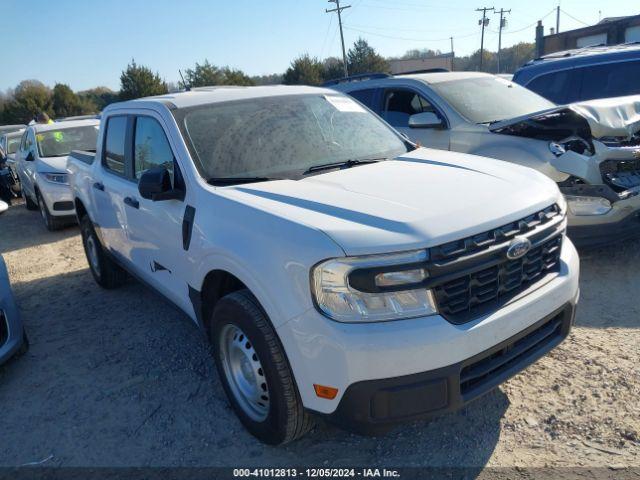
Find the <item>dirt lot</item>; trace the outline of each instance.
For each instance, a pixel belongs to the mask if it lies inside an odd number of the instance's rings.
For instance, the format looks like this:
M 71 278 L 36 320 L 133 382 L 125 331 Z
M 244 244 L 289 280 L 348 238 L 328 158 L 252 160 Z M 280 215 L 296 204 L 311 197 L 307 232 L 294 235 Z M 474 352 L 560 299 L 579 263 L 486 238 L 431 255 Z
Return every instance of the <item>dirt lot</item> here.
M 323 424 L 299 442 L 280 448 L 261 445 L 245 432 L 228 406 L 203 336 L 185 315 L 134 280 L 118 291 L 102 291 L 91 279 L 76 226 L 52 234 L 46 231 L 38 215 L 18 204 L 0 217 L 0 244 L 31 341 L 29 353 L 0 368 L 0 465 L 13 466 L 42 461 L 45 466 L 239 466 L 309 465 L 466 466 L 481 469 L 485 466 L 607 466 L 612 473 L 625 466 L 640 467 L 640 241 L 582 255 L 582 297 L 574 332 L 560 348 L 495 391 L 458 412 L 434 420 L 399 427 L 384 438 L 359 437 Z

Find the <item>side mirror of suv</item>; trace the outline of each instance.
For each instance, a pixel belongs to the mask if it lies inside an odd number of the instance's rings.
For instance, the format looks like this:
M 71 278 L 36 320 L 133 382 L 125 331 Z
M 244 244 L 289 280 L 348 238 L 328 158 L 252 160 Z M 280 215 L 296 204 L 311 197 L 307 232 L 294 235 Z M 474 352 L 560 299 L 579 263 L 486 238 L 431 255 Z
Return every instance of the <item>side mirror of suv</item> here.
M 30 151 L 27 155 L 25 159 L 25 161 L 34 161 L 35 159 L 33 154 L 34 153 Z
M 409 119 L 409 128 L 444 128 L 444 124 L 442 120 L 433 112 L 423 112 L 417 114 L 411 115 Z
M 140 194 L 143 198 L 155 201 L 174 200 L 172 199 L 184 200 L 184 192 L 173 188 L 171 182 L 171 178 L 168 170 L 163 167 L 157 167 L 148 170 L 143 173 L 139 181 L 138 188 Z

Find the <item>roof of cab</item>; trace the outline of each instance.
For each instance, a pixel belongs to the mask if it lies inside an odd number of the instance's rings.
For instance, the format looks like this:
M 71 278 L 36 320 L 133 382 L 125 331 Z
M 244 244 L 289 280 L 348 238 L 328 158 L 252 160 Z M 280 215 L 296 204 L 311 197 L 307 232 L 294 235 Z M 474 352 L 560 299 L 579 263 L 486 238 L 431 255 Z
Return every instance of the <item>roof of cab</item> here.
M 104 111 L 123 108 L 140 108 L 153 105 L 162 104 L 171 109 L 193 107 L 193 106 L 239 100 L 290 95 L 319 94 L 338 94 L 335 90 L 325 88 L 302 86 L 270 85 L 272 86 L 255 86 L 251 87 L 235 86 L 200 87 L 185 91 L 115 103 L 108 106 Z
M 37 133 L 54 130 L 62 130 L 70 128 L 86 126 L 96 126 L 100 123 L 99 119 L 89 119 L 85 120 L 80 120 L 59 122 L 55 122 L 48 124 L 35 124 L 28 126 L 31 128 Z

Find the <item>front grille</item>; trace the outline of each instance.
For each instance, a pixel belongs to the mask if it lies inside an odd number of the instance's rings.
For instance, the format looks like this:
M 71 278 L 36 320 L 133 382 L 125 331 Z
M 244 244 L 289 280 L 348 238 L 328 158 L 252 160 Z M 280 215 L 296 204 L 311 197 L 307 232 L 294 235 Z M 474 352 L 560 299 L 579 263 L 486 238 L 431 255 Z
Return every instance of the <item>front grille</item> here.
M 0 348 L 4 345 L 8 338 L 8 326 L 6 317 L 4 313 L 4 311 L 0 310 Z
M 451 323 L 460 324 L 473 320 L 484 314 L 495 310 L 515 297 L 547 280 L 551 274 L 560 270 L 560 261 L 564 224 L 559 206 L 554 205 L 525 218 L 488 232 L 444 245 L 431 250 L 430 272 L 431 276 L 429 287 L 433 290 L 439 313 Z M 522 258 L 509 259 L 506 255 L 510 242 L 516 237 L 526 237 L 531 243 L 532 247 Z
M 512 369 L 529 357 L 529 362 L 542 352 L 546 352 L 550 344 L 557 344 L 566 334 L 562 324 L 570 320 L 568 311 L 563 310 L 541 326 L 519 339 L 508 344 L 499 350 L 466 366 L 461 370 L 460 379 L 460 391 L 463 397 L 472 398 L 500 383 L 513 374 Z
M 456 323 L 462 323 L 475 317 L 474 313 L 481 310 L 483 306 L 490 307 L 499 300 L 506 300 L 516 295 L 549 273 L 559 271 L 562 236 L 557 236 L 528 251 L 524 257 L 516 260 L 506 260 L 498 264 L 457 278 L 437 286 L 434 291 L 440 312 L 448 319 Z
M 519 220 L 510 223 L 494 229 L 476 235 L 451 242 L 435 247 L 430 250 L 431 259 L 436 261 L 443 260 L 450 260 L 483 250 L 511 239 L 519 235 L 527 234 L 539 226 L 547 224 L 561 215 L 560 208 L 556 203 L 546 208 Z

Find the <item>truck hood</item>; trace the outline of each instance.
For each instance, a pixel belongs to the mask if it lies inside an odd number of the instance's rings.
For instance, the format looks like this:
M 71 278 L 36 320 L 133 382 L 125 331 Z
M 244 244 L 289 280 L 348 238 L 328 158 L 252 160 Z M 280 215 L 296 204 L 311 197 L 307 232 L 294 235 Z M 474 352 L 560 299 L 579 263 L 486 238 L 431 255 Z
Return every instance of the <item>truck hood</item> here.
M 616 138 L 630 140 L 640 132 L 640 95 L 631 96 L 601 99 L 575 103 L 535 112 L 525 115 L 492 123 L 489 127 L 492 132 L 512 134 L 553 141 L 558 141 L 575 134 L 586 140 L 606 138 Z
M 38 159 L 37 167 L 37 171 L 43 173 L 47 172 L 52 173 L 67 173 L 66 167 L 67 165 L 68 156 L 61 156 L 57 157 L 47 157 Z
M 421 148 L 395 159 L 317 175 L 299 180 L 285 180 L 217 189 L 219 193 L 268 212 L 322 231 L 329 236 L 349 255 L 380 253 L 434 246 L 498 227 L 526 216 L 558 201 L 559 192 L 555 183 L 541 173 L 517 165 L 477 156 Z

